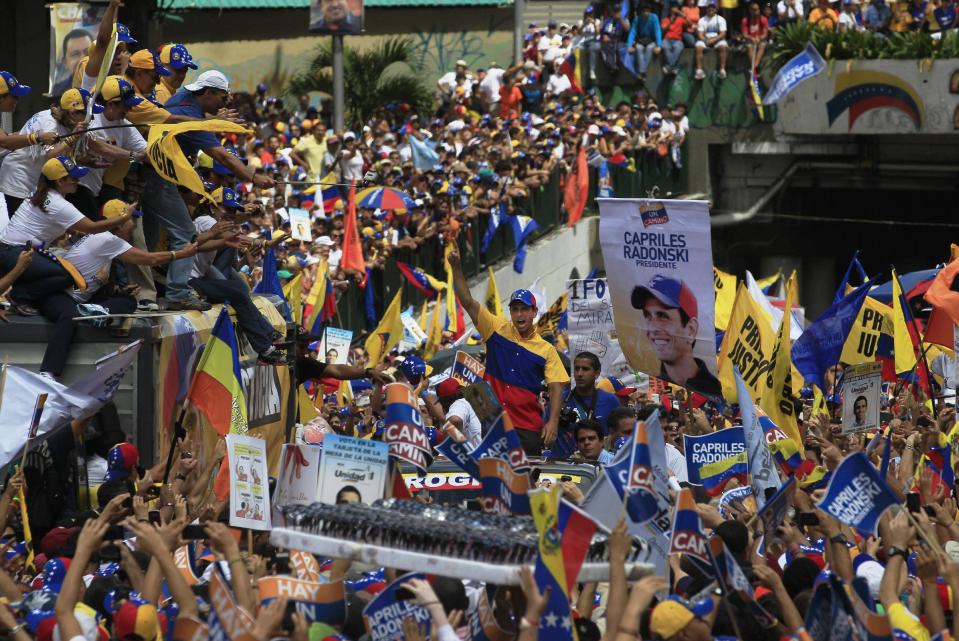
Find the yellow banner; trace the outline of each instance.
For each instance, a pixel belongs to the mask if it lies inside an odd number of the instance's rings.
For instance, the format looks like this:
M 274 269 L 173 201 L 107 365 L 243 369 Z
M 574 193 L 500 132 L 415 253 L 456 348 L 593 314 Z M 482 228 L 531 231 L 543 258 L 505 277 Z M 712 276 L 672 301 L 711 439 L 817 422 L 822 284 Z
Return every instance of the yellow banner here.
M 891 346 L 893 339 L 892 308 L 872 298 L 867 296 L 844 344 L 841 356 L 841 361 L 851 365 L 875 361 L 880 340 L 888 340 Z
M 734 306 L 718 357 L 718 371 L 724 397 L 728 400 L 737 398 L 735 379 L 733 368 L 737 366 L 754 402 L 758 403 L 770 363 L 769 359 L 774 347 L 775 337 L 762 307 L 752 299 L 744 282 L 740 283 L 736 294 Z
M 735 275 L 726 273 L 714 267 L 715 311 L 714 326 L 720 330 L 726 330 L 729 323 L 736 297 L 737 277 Z
M 221 132 L 232 133 L 251 133 L 253 132 L 240 125 L 223 120 L 204 120 L 172 124 L 150 125 L 147 152 L 154 170 L 165 179 L 198 194 L 212 203 L 213 199 L 205 190 L 201 179 L 183 153 L 175 138 L 179 134 L 196 131 L 217 133 Z
M 792 399 L 793 390 L 791 354 L 791 343 L 790 339 L 793 298 L 795 291 L 795 271 L 786 286 L 787 295 L 783 314 L 775 344 L 770 360 L 769 369 L 766 376 L 760 376 L 760 407 L 797 445 L 801 453 L 805 453 L 800 436 L 795 409 Z

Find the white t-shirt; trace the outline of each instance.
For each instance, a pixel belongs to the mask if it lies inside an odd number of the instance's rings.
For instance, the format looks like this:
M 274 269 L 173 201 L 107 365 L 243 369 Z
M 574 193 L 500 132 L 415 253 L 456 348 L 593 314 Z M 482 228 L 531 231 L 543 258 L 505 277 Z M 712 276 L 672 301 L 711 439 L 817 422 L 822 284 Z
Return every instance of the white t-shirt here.
M 9 221 L 9 215 L 7 211 L 6 203 L 6 199 L 0 196 L 0 235 L 2 235 L 6 228 Z
M 34 206 L 29 200 L 24 200 L 15 213 L 0 240 L 11 245 L 23 245 L 28 242 L 50 243 L 60 237 L 65 231 L 84 218 L 83 214 L 63 197 L 59 192 L 51 190 L 44 202 L 44 210 Z
M 797 0 L 793 2 L 792 6 L 788 6 L 784 0 L 780 0 L 777 5 L 777 15 L 789 20 L 796 19 L 802 19 L 804 15 L 804 8 L 802 3 Z
M 456 83 L 455 84 L 456 72 L 454 71 L 449 71 L 441 76 L 438 80 L 438 84 L 447 92 L 451 92 Z
M 108 462 L 102 457 L 97 454 L 94 454 L 86 459 L 86 467 L 87 475 L 90 487 L 95 487 L 101 485 L 106 481 L 106 477 L 108 470 Z
M 342 250 L 337 248 L 338 249 L 331 249 L 328 258 L 328 264 L 329 268 L 334 268 L 338 267 L 342 256 Z
M 565 73 L 556 73 L 551 75 L 547 84 L 547 94 L 557 96 L 567 91 L 571 90 L 571 82 Z
M 193 265 L 191 271 L 190 278 L 204 278 L 212 265 L 216 255 L 216 250 L 209 250 L 211 251 L 198 252 L 193 259 Z M 210 229 L 216 224 L 216 220 L 212 217 L 207 215 L 197 217 L 193 222 L 198 235 Z
M 678 482 L 688 482 L 688 475 L 687 471 L 686 460 L 684 456 L 675 446 L 670 443 L 666 443 L 665 447 L 667 468 L 671 476 L 675 476 Z
M 364 162 L 362 154 L 357 150 L 351 157 L 347 158 L 343 157 L 339 161 L 341 172 L 342 180 L 348 183 L 353 180 L 361 180 L 363 176 L 363 168 Z
M 45 155 L 52 147 L 44 145 L 30 145 L 14 151 L 5 157 L 0 168 L 0 193 L 23 199 L 32 195 L 36 188 L 45 159 Z M 59 134 L 66 134 L 70 131 L 55 120 L 49 109 L 34 114 L 24 125 L 18 133 L 23 134 L 51 132 Z
M 86 282 L 86 289 L 82 292 L 75 288 L 69 291 L 70 296 L 79 302 L 86 302 L 109 280 L 111 267 L 113 259 L 131 249 L 131 245 L 111 232 L 103 232 L 84 236 L 78 239 L 67 252 L 64 257 L 72 263 L 83 277 Z
M 853 14 L 843 11 L 839 15 L 838 23 L 839 27 L 844 27 L 848 30 L 860 30 L 861 28 Z
M 463 422 L 463 434 L 471 448 L 477 447 L 480 443 L 482 439 L 482 424 L 469 402 L 461 398 L 452 403 L 446 415 L 448 420 L 451 416 L 458 416 Z
M 500 68 L 490 68 L 487 72 L 479 87 L 479 95 L 488 105 L 499 102 L 500 96 L 500 90 L 502 86 L 502 79 L 504 74 L 504 70 Z
M 88 136 L 94 136 L 103 141 L 139 155 L 146 151 L 146 143 L 143 137 L 135 127 L 120 127 L 115 129 L 110 129 L 91 132 Z M 98 168 L 90 167 L 89 172 L 80 179 L 80 184 L 90 190 L 94 196 L 99 195 L 103 181 L 103 176 L 108 168 Z M 125 119 L 113 121 L 108 120 L 101 114 L 94 115 L 90 124 L 90 128 L 119 125 L 126 125 L 131 124 Z
M 721 33 L 727 31 L 727 24 L 725 18 L 718 14 L 711 17 L 705 14 L 698 23 L 698 32 L 708 38 L 715 37 Z

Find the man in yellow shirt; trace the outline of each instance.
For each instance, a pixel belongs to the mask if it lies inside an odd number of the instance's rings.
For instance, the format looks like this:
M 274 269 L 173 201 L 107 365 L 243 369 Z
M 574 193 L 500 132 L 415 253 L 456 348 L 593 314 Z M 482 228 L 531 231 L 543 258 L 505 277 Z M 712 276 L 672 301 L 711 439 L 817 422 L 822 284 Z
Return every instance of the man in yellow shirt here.
M 318 181 L 323 174 L 322 160 L 327 151 L 326 135 L 327 126 L 318 118 L 311 130 L 312 135 L 304 136 L 292 151 L 291 156 L 293 163 L 307 169 L 307 180 L 312 181 Z
M 838 15 L 836 11 L 830 7 L 828 0 L 819 0 L 818 5 L 809 14 L 809 22 L 822 29 L 831 31 L 835 31 L 838 23 Z
M 199 67 L 194 63 L 191 55 L 184 45 L 176 43 L 167 43 L 160 48 L 158 56 L 161 64 L 170 72 L 169 76 L 161 76 L 159 84 L 156 88 L 156 99 L 162 106 L 181 88 L 189 69 L 195 70 Z

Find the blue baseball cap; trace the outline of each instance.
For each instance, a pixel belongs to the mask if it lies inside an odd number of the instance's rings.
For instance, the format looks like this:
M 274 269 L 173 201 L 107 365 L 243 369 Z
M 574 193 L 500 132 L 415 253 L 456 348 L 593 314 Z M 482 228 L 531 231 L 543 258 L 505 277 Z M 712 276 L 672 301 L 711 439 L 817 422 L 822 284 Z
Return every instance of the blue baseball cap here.
M 194 63 L 191 55 L 184 45 L 177 43 L 170 43 L 162 46 L 158 54 L 161 63 L 173 69 L 189 68 L 195 70 L 199 67 Z
M 123 24 L 118 22 L 116 26 L 117 32 L 117 37 L 118 41 L 133 44 L 137 43 L 137 39 L 134 39 L 128 27 Z
M 646 286 L 636 286 L 633 290 L 631 296 L 632 307 L 642 310 L 649 297 L 653 297 L 666 307 L 680 309 L 690 318 L 696 318 L 698 314 L 698 304 L 694 295 L 691 290 L 682 280 L 661 275 L 655 275 Z
M 231 208 L 238 208 L 242 206 L 237 199 L 237 193 L 232 188 L 226 187 L 220 187 L 213 191 L 211 195 L 216 203 L 222 207 Z
M 20 84 L 14 75 L 6 71 L 0 71 L 0 95 L 9 93 L 15 97 L 21 97 L 31 93 L 31 87 L 26 85 Z
M 537 307 L 535 296 L 528 289 L 518 289 L 512 293 L 508 304 L 511 305 L 515 302 L 520 302 L 525 305 L 533 308 Z

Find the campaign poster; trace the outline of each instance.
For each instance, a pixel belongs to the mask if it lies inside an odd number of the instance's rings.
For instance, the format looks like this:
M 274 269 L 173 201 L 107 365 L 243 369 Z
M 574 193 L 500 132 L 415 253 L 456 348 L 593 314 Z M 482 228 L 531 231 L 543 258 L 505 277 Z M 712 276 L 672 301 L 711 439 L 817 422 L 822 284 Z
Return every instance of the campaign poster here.
M 401 593 L 397 594 L 402 585 L 413 579 L 427 580 L 425 573 L 411 572 L 397 578 L 369 602 L 363 610 L 363 615 L 365 626 L 372 641 L 400 641 L 404 639 L 403 623 L 406 618 L 413 618 L 419 626 L 425 624 L 427 639 L 429 639 L 430 624 L 430 614 L 426 609 L 416 604 Z
M 482 381 L 485 373 L 485 366 L 477 359 L 463 351 L 457 351 L 455 355 L 454 362 L 452 367 L 451 376 L 465 386 L 473 385 Z
M 279 507 L 286 505 L 309 505 L 316 500 L 319 477 L 320 459 L 322 450 L 318 447 L 313 445 L 298 445 L 290 443 L 285 443 L 282 448 L 280 459 L 279 475 L 273 499 L 273 518 L 276 523 L 280 523 L 280 516 Z
M 291 228 L 292 239 L 308 242 L 312 242 L 311 225 L 310 217 L 308 211 L 300 208 L 289 208 L 288 211 Z
M 320 346 L 320 355 L 326 364 L 347 364 L 353 333 L 351 330 L 346 330 L 337 328 L 327 327 L 324 331 Z
M 271 516 L 267 469 L 267 451 L 265 439 L 236 434 L 227 434 L 226 439 L 230 471 L 230 526 L 261 530 L 271 530 Z
M 635 376 L 620 346 L 614 320 L 614 314 L 607 279 L 603 278 L 568 280 L 566 284 L 567 300 L 567 327 L 569 351 L 572 359 L 580 352 L 591 352 L 600 359 L 602 375 L 615 377 L 628 386 L 635 381 Z
M 363 32 L 364 12 L 364 5 L 363 0 L 310 0 L 310 15 L 309 30 L 320 35 L 356 35 Z
M 59 96 L 72 86 L 72 79 L 81 59 L 85 57 L 90 46 L 95 41 L 100 21 L 107 7 L 107 3 L 69 2 L 57 2 L 49 5 L 51 23 L 50 36 L 49 95 Z
M 714 286 L 708 203 L 703 201 L 632 199 L 597 199 L 600 209 L 600 237 L 612 303 L 616 312 L 614 320 L 620 347 L 633 368 L 715 399 L 721 398 L 722 392 L 717 373 L 714 321 Z
M 703 435 L 696 436 L 684 434 L 684 449 L 687 465 L 688 480 L 690 484 L 701 485 L 700 469 L 704 466 L 728 459 L 746 451 L 744 430 L 742 426 L 736 426 Z
M 880 397 L 882 382 L 882 365 L 878 362 L 857 365 L 847 369 L 843 379 L 842 392 L 843 405 L 842 410 L 842 433 L 847 434 L 878 429 L 880 416 Z
M 323 440 L 323 452 L 320 460 L 318 498 L 321 503 L 335 504 L 337 493 L 346 486 L 351 486 L 357 490 L 361 498 L 361 502 L 369 504 L 383 496 L 388 468 L 389 445 L 382 442 L 328 433 Z

